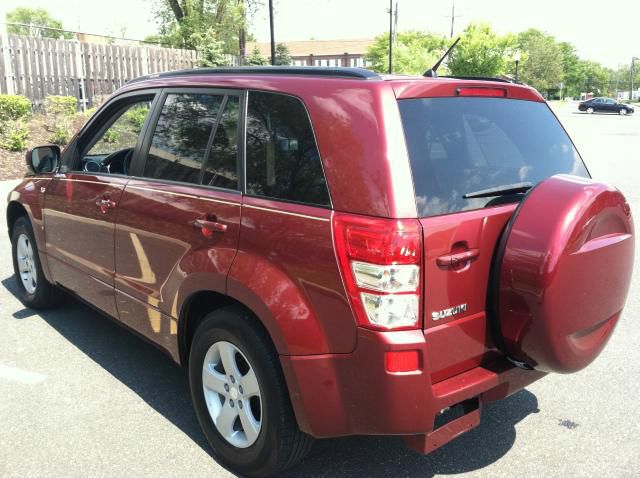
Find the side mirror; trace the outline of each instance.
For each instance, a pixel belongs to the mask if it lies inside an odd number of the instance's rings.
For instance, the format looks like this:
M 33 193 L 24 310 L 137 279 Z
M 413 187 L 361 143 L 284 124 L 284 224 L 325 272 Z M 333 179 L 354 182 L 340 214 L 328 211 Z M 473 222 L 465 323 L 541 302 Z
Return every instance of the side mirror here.
M 60 148 L 56 145 L 47 145 L 45 146 L 39 146 L 29 150 L 26 154 L 26 163 L 29 170 L 33 173 L 37 174 L 54 172 L 57 168 L 61 155 Z

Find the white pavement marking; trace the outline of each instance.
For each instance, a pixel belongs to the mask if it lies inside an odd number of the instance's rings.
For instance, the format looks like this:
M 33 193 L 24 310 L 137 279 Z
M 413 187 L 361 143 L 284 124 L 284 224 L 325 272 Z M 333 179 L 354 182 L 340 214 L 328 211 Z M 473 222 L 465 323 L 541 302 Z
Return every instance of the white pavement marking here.
M 4 380 L 22 383 L 32 385 L 39 383 L 45 380 L 46 376 L 38 373 L 7 366 L 0 364 L 0 380 Z

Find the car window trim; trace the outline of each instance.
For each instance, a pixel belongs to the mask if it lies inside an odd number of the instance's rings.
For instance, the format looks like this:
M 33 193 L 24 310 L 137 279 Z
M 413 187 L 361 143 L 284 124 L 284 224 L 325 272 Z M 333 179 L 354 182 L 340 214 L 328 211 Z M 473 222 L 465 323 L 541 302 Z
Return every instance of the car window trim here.
M 252 198 L 277 202 L 280 202 L 286 204 L 294 204 L 301 205 L 309 207 L 313 207 L 328 210 L 333 210 L 332 204 L 325 205 L 314 203 L 305 202 L 267 196 L 247 193 L 244 195 L 249 198 Z
M 238 180 L 237 186 L 233 189 L 166 179 L 152 178 L 144 176 L 144 172 L 152 139 L 163 107 L 169 94 L 206 94 L 214 96 L 221 96 L 225 98 L 229 96 L 237 96 L 242 101 L 245 91 L 241 89 L 235 88 L 197 87 L 168 87 L 162 88 L 157 100 L 153 112 L 149 117 L 149 126 L 145 132 L 145 136 L 140 149 L 140 156 L 139 160 L 136 164 L 136 169 L 130 171 L 131 175 L 136 178 L 141 180 L 158 181 L 165 181 L 170 184 L 174 184 L 194 186 L 229 192 L 242 192 L 241 185 L 241 170 L 237 170 Z M 237 155 L 241 158 L 241 152 L 245 149 L 241 147 L 240 138 L 241 124 L 238 130 L 238 148 Z M 240 117 L 238 121 L 242 121 L 244 111 L 241 108 L 239 112 Z
M 133 180 L 138 181 L 143 181 L 147 183 L 158 183 L 170 185 L 193 188 L 211 191 L 211 190 L 221 192 L 234 194 L 238 195 L 242 195 L 241 191 L 237 189 L 232 189 L 215 186 L 206 185 L 202 184 L 197 184 L 188 182 L 165 179 L 154 178 L 144 177 L 137 177 L 132 177 Z

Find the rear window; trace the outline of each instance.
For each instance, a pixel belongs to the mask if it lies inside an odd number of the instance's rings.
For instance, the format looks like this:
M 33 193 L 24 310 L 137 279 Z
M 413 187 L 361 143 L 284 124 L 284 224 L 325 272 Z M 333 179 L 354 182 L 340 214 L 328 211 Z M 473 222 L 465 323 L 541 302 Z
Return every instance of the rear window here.
M 546 104 L 528 101 L 493 98 L 429 98 L 400 100 L 399 104 L 412 171 L 419 217 L 424 217 L 480 208 L 497 203 L 499 198 L 462 198 L 465 194 L 504 185 L 526 182 L 535 184 L 550 176 L 561 173 L 588 177 L 588 173 L 579 155 L 565 132 Z

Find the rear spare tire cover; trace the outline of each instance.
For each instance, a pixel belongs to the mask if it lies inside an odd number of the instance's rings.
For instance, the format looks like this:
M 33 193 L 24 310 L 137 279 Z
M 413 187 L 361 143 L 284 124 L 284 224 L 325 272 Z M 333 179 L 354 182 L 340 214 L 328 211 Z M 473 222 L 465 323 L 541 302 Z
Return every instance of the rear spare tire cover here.
M 630 284 L 634 253 L 633 224 L 629 207 L 623 195 L 615 188 L 588 179 L 565 175 L 556 175 L 540 183 L 527 194 L 507 226 L 496 254 L 494 292 L 494 315 L 502 348 L 511 358 L 541 371 L 567 373 L 576 371 L 586 366 L 597 357 L 610 337 L 623 309 Z

